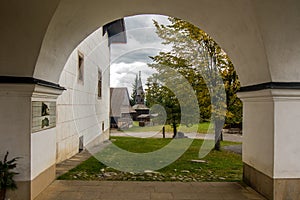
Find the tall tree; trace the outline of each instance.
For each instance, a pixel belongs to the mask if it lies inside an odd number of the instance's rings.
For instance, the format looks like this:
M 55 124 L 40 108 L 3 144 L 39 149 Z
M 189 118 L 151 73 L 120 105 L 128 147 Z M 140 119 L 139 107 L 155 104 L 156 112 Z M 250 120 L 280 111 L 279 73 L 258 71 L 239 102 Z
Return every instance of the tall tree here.
M 165 123 L 171 125 L 173 129 L 173 137 L 175 137 L 177 133 L 177 126 L 178 126 L 180 122 L 181 114 L 180 106 L 178 100 L 173 92 L 168 88 L 162 85 L 161 85 L 154 80 L 150 79 L 147 84 L 148 86 L 146 96 L 148 106 L 149 104 L 152 108 L 152 105 L 158 104 L 162 106 L 165 109 L 166 115 Z M 163 116 L 162 113 L 158 113 L 158 117 Z M 161 108 L 160 110 L 156 110 L 156 112 L 162 112 Z M 162 121 L 161 119 L 157 119 L 158 121 Z
M 137 87 L 138 83 L 138 75 L 136 75 L 135 79 L 132 85 L 132 92 L 130 100 L 130 105 L 132 106 L 136 104 Z
M 182 75 L 176 71 L 165 68 L 163 66 L 159 69 L 160 73 L 155 74 L 148 78 L 147 84 L 148 88 L 146 91 L 147 105 L 151 108 L 157 104 L 161 105 L 158 108 L 156 113 L 161 114 L 162 117 L 165 117 L 166 124 L 170 124 L 173 129 L 173 137 L 175 137 L 177 133 L 177 127 L 179 124 L 188 126 L 199 122 L 199 118 L 198 105 L 196 97 L 193 89 L 190 85 Z M 159 116 L 157 121 L 162 121 Z
M 150 66 L 156 69 L 161 73 L 163 66 L 167 66 L 176 70 L 185 76 L 197 93 L 200 110 L 206 112 L 205 116 L 201 116 L 202 120 L 209 115 L 213 121 L 215 130 L 215 149 L 220 150 L 220 136 L 223 125 L 222 120 L 222 116 L 226 115 L 226 122 L 241 123 L 241 103 L 235 94 L 236 91 L 239 87 L 239 82 L 233 67 L 232 63 L 226 54 L 214 40 L 206 33 L 202 30 L 187 22 L 176 18 L 169 18 L 171 24 L 166 26 L 153 21 L 156 27 L 158 36 L 164 40 L 164 44 L 172 45 L 172 50 L 169 52 L 161 52 L 156 56 L 152 58 L 154 62 Z M 226 113 L 226 105 L 229 110 Z
M 210 107 L 210 96 L 205 82 L 200 72 L 198 71 L 194 68 L 188 65 L 187 61 L 181 58 L 176 57 L 172 55 L 169 53 L 164 52 L 160 52 L 157 56 L 150 58 L 155 62 L 151 64 L 149 64 L 150 67 L 155 68 L 158 72 L 159 73 L 154 76 L 159 77 L 163 74 L 167 73 L 168 69 L 170 68 L 174 69 L 189 82 L 189 84 L 193 89 L 196 93 L 196 95 L 200 109 L 200 119 L 201 121 L 205 121 L 209 120 L 211 116 Z M 150 104 L 151 100 L 149 103 Z

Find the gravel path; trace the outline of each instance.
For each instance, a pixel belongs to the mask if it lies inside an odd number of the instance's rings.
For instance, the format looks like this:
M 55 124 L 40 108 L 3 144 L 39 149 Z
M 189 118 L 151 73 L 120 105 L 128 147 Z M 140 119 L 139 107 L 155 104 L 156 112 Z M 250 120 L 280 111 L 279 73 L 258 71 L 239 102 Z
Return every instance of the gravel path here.
M 110 134 L 112 136 L 123 136 L 145 138 L 162 138 L 162 133 L 160 132 L 124 132 L 113 130 L 112 130 Z M 198 134 L 192 133 L 185 133 L 184 135 L 188 137 L 188 138 L 205 139 L 209 139 L 214 140 L 214 135 L 212 134 L 206 134 L 196 133 Z M 242 143 L 242 135 L 240 134 L 223 134 L 223 140 L 225 141 L 238 142 Z M 242 154 L 242 144 L 238 144 L 240 145 L 234 145 L 224 146 L 223 148 L 226 150 L 231 151 L 235 153 Z M 172 138 L 173 134 L 174 133 L 166 133 L 165 136 L 167 138 Z
M 161 138 L 163 137 L 161 132 L 128 132 L 124 131 L 124 132 L 113 130 L 110 133 L 111 136 L 125 136 L 132 137 L 147 138 L 152 137 L 157 138 Z M 184 133 L 188 138 L 207 139 L 214 139 L 214 135 L 212 134 L 206 134 L 196 133 L 198 134 L 192 133 Z M 242 135 L 240 134 L 223 134 L 223 140 L 226 141 L 238 142 L 242 142 Z M 166 138 L 172 138 L 173 134 L 174 133 L 166 133 Z

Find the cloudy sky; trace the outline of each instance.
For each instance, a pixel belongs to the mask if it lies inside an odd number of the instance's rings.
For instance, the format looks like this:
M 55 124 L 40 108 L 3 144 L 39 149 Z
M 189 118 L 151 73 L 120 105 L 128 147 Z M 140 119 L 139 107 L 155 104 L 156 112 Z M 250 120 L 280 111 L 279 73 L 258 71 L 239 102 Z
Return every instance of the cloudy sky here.
M 127 87 L 131 95 L 132 85 L 135 79 L 136 73 L 137 75 L 140 70 L 142 74 L 142 81 L 145 88 L 146 80 L 151 74 L 155 73 L 155 70 L 147 66 L 147 63 L 151 63 L 149 56 L 153 56 L 157 55 L 161 51 L 166 51 L 170 49 L 170 46 L 163 45 L 161 44 L 162 40 L 156 35 L 155 30 L 156 30 L 153 24 L 153 19 L 157 21 L 161 24 L 168 24 L 168 20 L 166 16 L 156 15 L 137 15 L 139 16 L 126 17 L 125 20 L 127 43 L 125 44 L 111 44 L 111 71 L 110 69 L 111 76 L 111 87 Z

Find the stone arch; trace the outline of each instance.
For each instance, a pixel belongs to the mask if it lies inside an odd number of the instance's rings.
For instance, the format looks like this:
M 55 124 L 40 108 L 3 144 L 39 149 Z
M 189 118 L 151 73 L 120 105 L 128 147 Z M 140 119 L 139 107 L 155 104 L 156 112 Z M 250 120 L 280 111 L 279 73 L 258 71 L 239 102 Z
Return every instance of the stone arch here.
M 2 117 L 0 125 L 3 131 L 1 138 L 3 150 L 18 145 L 11 154 L 25 157 L 22 168 L 25 184 L 31 184 L 31 168 L 34 164 L 31 159 L 30 145 L 31 141 L 31 126 L 30 128 L 32 94 L 37 91 L 41 96 L 48 93 L 57 96 L 62 88 L 56 87 L 64 65 L 71 52 L 81 41 L 98 28 L 109 22 L 122 17 L 139 14 L 160 14 L 177 17 L 190 22 L 209 33 L 227 53 L 232 60 L 239 75 L 242 85 L 245 92 L 240 95 L 244 103 L 244 144 L 243 148 L 244 178 L 249 184 L 270 199 L 282 199 L 285 195 L 295 199 L 299 196 L 300 166 L 299 159 L 295 159 L 299 150 L 299 131 L 300 95 L 299 91 L 300 85 L 300 47 L 300 0 L 267 0 L 263 1 L 257 0 L 191 0 L 187 1 L 177 0 L 112 0 L 108 1 L 90 0 L 46 0 L 42 1 L 29 0 L 25 1 L 6 1 L 1 4 L 0 11 L 1 36 L 0 59 L 1 107 L 1 113 L 8 113 L 12 115 Z M 50 90 L 40 89 L 45 85 L 51 86 Z M 35 195 L 26 189 L 28 198 Z M 6 126 L 13 123 L 15 126 Z
M 58 7 L 49 25 L 45 35 L 33 74 L 34 78 L 45 80 L 51 82 L 57 83 L 59 76 L 68 57 L 72 51 L 81 41 L 98 28 L 109 22 L 122 17 L 143 13 L 160 14 L 178 17 L 188 21 L 198 26 L 208 32 L 222 47 L 229 55 L 234 63 L 240 77 L 242 85 L 251 85 L 271 81 L 267 58 L 265 52 L 264 46 L 253 10 L 250 3 L 235 2 L 231 4 L 223 2 L 202 2 L 194 1 L 189 4 L 185 4 L 178 0 L 172 1 L 157 2 L 154 4 L 150 1 L 143 1 L 138 3 L 134 1 L 126 2 L 115 0 L 103 4 L 97 1 L 87 2 L 77 1 L 73 5 L 66 1 L 62 1 Z M 210 13 L 216 13 L 213 17 Z M 244 8 L 250 7 L 249 10 Z

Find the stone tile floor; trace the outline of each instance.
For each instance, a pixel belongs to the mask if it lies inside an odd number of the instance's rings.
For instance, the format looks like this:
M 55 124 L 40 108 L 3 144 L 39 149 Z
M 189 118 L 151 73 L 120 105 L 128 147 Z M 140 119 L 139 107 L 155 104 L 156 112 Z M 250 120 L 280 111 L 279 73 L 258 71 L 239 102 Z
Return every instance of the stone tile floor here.
M 213 183 L 203 182 L 192 182 L 188 183 L 176 182 L 117 182 L 95 181 L 68 181 L 56 180 L 49 187 L 38 196 L 35 200 L 111 200 L 263 200 L 265 199 L 250 188 L 239 183 L 217 182 Z

